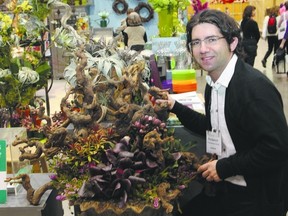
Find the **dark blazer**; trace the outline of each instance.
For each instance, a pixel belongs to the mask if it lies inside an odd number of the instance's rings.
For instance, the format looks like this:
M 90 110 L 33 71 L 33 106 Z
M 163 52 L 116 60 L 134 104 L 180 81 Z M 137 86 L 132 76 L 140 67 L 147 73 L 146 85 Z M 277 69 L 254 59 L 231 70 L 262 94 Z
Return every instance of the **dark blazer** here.
M 218 175 L 222 179 L 236 175 L 243 175 L 247 183 L 247 187 L 256 194 L 259 207 L 259 215 L 264 216 L 282 216 L 284 211 L 284 204 L 287 204 L 288 186 L 288 129 L 287 124 L 283 110 L 283 105 L 281 95 L 270 80 L 260 72 L 238 58 L 233 76 L 226 91 L 225 104 L 225 116 L 228 129 L 236 149 L 237 153 L 229 157 L 218 160 L 216 167 Z M 176 102 L 175 105 L 171 111 L 175 113 L 184 126 L 191 130 L 200 134 L 205 135 L 205 131 L 210 128 L 210 112 L 208 108 L 211 96 L 211 87 L 206 84 L 205 95 L 205 108 L 207 116 L 200 114 Z

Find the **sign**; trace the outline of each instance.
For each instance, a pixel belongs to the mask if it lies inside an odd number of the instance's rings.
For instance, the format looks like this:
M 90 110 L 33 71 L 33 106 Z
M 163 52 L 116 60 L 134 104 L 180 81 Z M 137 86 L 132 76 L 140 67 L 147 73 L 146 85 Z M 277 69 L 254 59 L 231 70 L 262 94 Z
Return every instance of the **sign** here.
M 6 141 L 2 140 L 0 140 L 0 204 L 2 204 L 6 203 L 7 199 L 7 187 L 6 182 L 3 181 L 6 179 L 6 164 L 7 166 L 6 157 Z

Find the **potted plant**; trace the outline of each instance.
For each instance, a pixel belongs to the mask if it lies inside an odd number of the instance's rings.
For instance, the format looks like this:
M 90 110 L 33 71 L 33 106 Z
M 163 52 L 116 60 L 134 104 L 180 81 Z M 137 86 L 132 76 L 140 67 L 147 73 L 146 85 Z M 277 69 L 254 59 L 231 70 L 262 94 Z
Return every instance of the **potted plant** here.
M 50 71 L 50 67 L 43 54 L 46 51 L 37 51 L 36 47 L 41 47 L 42 36 L 47 30 L 43 21 L 45 17 L 49 14 L 49 10 L 45 6 L 45 5 L 36 1 L 32 1 L 32 5 L 26 0 L 20 3 L 16 1 L 11 1 L 7 6 L 8 9 L 12 14 L 0 12 L 0 23 L 1 27 L 0 36 L 0 108 L 9 109 L 11 118 L 14 111 L 19 108 L 27 107 L 35 95 L 36 91 L 44 87 L 47 83 Z
M 99 22 L 100 27 L 107 27 L 107 24 L 108 26 L 110 20 L 109 20 L 108 16 L 109 18 L 109 12 L 105 11 L 100 11 L 98 14 L 98 15 L 100 18 L 100 24 Z
M 191 1 L 189 0 L 148 0 L 148 1 L 152 6 L 154 10 L 158 13 L 158 22 L 159 36 L 162 37 L 171 37 L 173 34 L 174 28 L 172 24 L 173 24 L 173 15 L 174 13 L 178 13 L 178 10 L 183 10 L 187 8 L 191 3 Z

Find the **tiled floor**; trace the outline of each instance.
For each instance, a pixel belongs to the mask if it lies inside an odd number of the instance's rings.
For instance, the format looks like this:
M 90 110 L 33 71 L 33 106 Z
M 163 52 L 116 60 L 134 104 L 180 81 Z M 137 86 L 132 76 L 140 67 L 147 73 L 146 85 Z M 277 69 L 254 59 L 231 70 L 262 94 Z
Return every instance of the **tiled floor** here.
M 272 53 L 267 62 L 267 67 L 265 70 L 262 66 L 261 61 L 267 50 L 267 42 L 261 39 L 258 45 L 258 55 L 254 66 L 268 76 L 272 80 L 280 92 L 282 96 L 284 104 L 284 110 L 287 119 L 288 117 L 288 76 L 285 74 L 277 74 L 272 68 L 272 60 L 273 58 Z M 60 111 L 60 101 L 68 87 L 64 80 L 54 80 L 52 87 L 49 93 L 50 103 L 50 113 L 52 114 L 56 111 Z M 205 85 L 205 71 L 202 77 L 200 71 L 197 74 L 198 93 L 203 93 Z M 67 202 L 64 202 L 65 216 L 73 215 L 73 209 L 68 207 Z M 37 93 L 40 97 L 44 95 L 44 91 L 40 91 Z

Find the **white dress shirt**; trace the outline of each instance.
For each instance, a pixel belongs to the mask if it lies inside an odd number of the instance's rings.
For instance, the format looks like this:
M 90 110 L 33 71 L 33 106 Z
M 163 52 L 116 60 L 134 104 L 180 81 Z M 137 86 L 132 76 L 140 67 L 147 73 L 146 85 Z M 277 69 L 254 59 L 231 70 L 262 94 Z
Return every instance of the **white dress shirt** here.
M 227 127 L 224 110 L 225 110 L 225 100 L 226 90 L 232 77 L 234 73 L 236 62 L 238 57 L 234 54 L 223 72 L 220 76 L 218 80 L 214 83 L 209 75 L 207 75 L 206 80 L 208 85 L 212 87 L 210 111 L 211 115 L 211 121 L 212 129 L 218 130 L 221 134 L 222 146 L 222 151 L 221 155 L 218 155 L 218 159 L 225 158 L 236 153 L 236 150 Z M 233 176 L 225 179 L 225 180 L 237 185 L 246 186 L 246 182 L 243 176 L 237 175 L 238 176 Z M 237 98 L 234 99 L 237 100 Z

